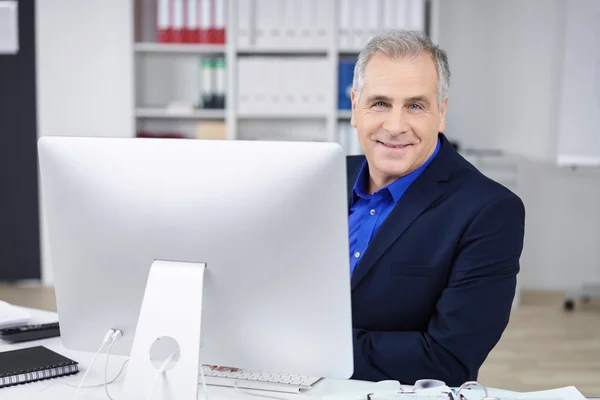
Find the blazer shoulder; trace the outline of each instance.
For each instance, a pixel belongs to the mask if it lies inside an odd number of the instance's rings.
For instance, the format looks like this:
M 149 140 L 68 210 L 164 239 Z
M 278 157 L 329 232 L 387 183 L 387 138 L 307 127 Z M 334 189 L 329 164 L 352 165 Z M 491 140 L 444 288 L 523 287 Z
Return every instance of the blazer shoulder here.
M 478 202 L 482 205 L 486 204 L 497 199 L 503 199 L 507 201 L 520 203 L 523 207 L 523 201 L 518 195 L 510 189 L 485 175 L 471 163 L 461 155 L 457 153 L 456 163 L 456 167 L 454 171 L 453 176 L 465 192 L 474 200 Z

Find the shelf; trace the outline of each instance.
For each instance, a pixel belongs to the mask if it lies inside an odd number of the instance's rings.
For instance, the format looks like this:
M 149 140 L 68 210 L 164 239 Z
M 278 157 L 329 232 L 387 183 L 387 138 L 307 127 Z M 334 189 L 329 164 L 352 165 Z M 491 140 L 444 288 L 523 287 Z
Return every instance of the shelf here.
M 225 119 L 225 110 L 211 109 L 207 109 L 205 110 L 199 109 L 191 111 L 183 110 L 170 110 L 166 108 L 137 108 L 135 113 L 137 118 L 144 118 L 151 119 L 151 118 L 160 119 Z
M 327 48 L 305 48 L 283 47 L 278 48 L 248 48 L 238 49 L 236 53 L 240 56 L 248 55 L 249 56 L 262 55 L 285 56 L 295 56 L 299 55 L 306 56 L 316 56 L 320 57 L 325 56 L 329 53 Z
M 238 119 L 268 119 L 272 120 L 299 119 L 326 119 L 327 115 L 320 113 L 305 113 L 301 112 L 295 113 L 280 113 L 282 114 L 262 113 L 259 112 L 250 114 L 248 113 L 243 113 L 238 115 Z
M 343 49 L 339 49 L 338 52 L 340 55 L 357 56 L 359 55 L 362 50 L 363 49 L 359 49 L 341 48 Z
M 351 112 L 351 110 L 338 110 L 338 119 L 345 119 L 350 120 L 352 115 Z
M 171 53 L 194 54 L 225 54 L 225 45 L 211 44 L 196 44 L 174 43 L 156 43 L 141 42 L 135 43 L 134 48 L 135 52 L 142 53 Z
M 135 52 L 140 53 L 172 53 L 195 54 L 224 54 L 226 50 L 226 45 L 210 44 L 197 44 L 175 43 L 163 43 L 139 42 L 134 45 Z M 324 48 L 304 48 L 283 47 L 279 48 L 255 48 L 237 49 L 237 55 L 280 55 L 284 56 L 289 55 L 324 56 L 328 54 L 328 49 Z

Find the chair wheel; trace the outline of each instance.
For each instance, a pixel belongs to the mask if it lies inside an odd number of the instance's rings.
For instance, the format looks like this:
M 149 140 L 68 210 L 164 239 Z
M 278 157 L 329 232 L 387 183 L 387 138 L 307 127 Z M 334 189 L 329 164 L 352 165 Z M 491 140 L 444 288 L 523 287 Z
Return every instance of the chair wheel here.
M 569 299 L 566 299 L 564 303 L 564 310 L 567 311 L 571 311 L 573 310 L 575 305 L 573 300 Z

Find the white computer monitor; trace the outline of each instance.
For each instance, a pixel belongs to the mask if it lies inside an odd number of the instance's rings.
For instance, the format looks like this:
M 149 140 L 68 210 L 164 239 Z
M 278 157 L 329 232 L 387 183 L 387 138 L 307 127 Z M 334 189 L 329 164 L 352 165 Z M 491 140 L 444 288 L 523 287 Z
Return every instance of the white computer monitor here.
M 336 378 L 350 378 L 353 368 L 345 156 L 341 147 L 333 143 L 233 141 L 209 141 L 153 139 L 45 137 L 38 142 L 43 208 L 63 343 L 68 349 L 95 352 L 108 329 L 120 329 L 124 336 L 112 349 L 114 354 L 129 355 L 149 272 L 154 260 L 170 260 L 207 264 L 203 293 L 201 363 Z

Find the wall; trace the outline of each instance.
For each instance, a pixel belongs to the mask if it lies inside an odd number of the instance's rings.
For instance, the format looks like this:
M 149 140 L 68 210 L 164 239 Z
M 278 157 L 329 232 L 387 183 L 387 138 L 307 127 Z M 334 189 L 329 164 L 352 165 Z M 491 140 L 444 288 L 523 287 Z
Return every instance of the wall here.
M 453 0 L 438 2 L 439 44 L 448 51 L 450 64 L 453 74 L 449 99 L 447 129 L 448 135 L 470 147 L 483 148 L 496 148 L 538 160 L 554 160 L 556 152 L 557 124 L 556 114 L 560 85 L 559 81 L 563 50 L 565 0 L 513 0 L 493 1 Z
M 559 164 L 574 165 L 589 165 L 600 166 L 600 135 L 598 131 L 600 124 L 600 23 L 600 2 L 596 0 L 568 0 L 567 4 L 565 34 L 565 51 L 558 118 L 558 152 L 557 156 Z
M 558 119 L 562 91 L 561 84 L 565 45 L 566 9 L 578 0 L 480 0 L 443 0 L 436 3 L 438 27 L 435 38 L 448 53 L 453 74 L 447 121 L 449 136 L 470 148 L 500 149 L 521 159 L 519 174 L 519 194 L 523 199 L 527 210 L 525 244 L 519 281 L 522 289 L 575 290 L 588 281 L 600 283 L 600 250 L 597 245 L 600 240 L 600 170 L 587 169 L 574 171 L 555 167 L 559 140 Z
M 133 137 L 134 133 L 133 56 L 133 6 L 130 0 L 36 0 L 37 75 L 38 105 L 38 136 L 56 135 L 67 136 Z M 46 237 L 43 235 L 42 276 L 44 283 L 51 284 L 53 280 L 48 258 Z

